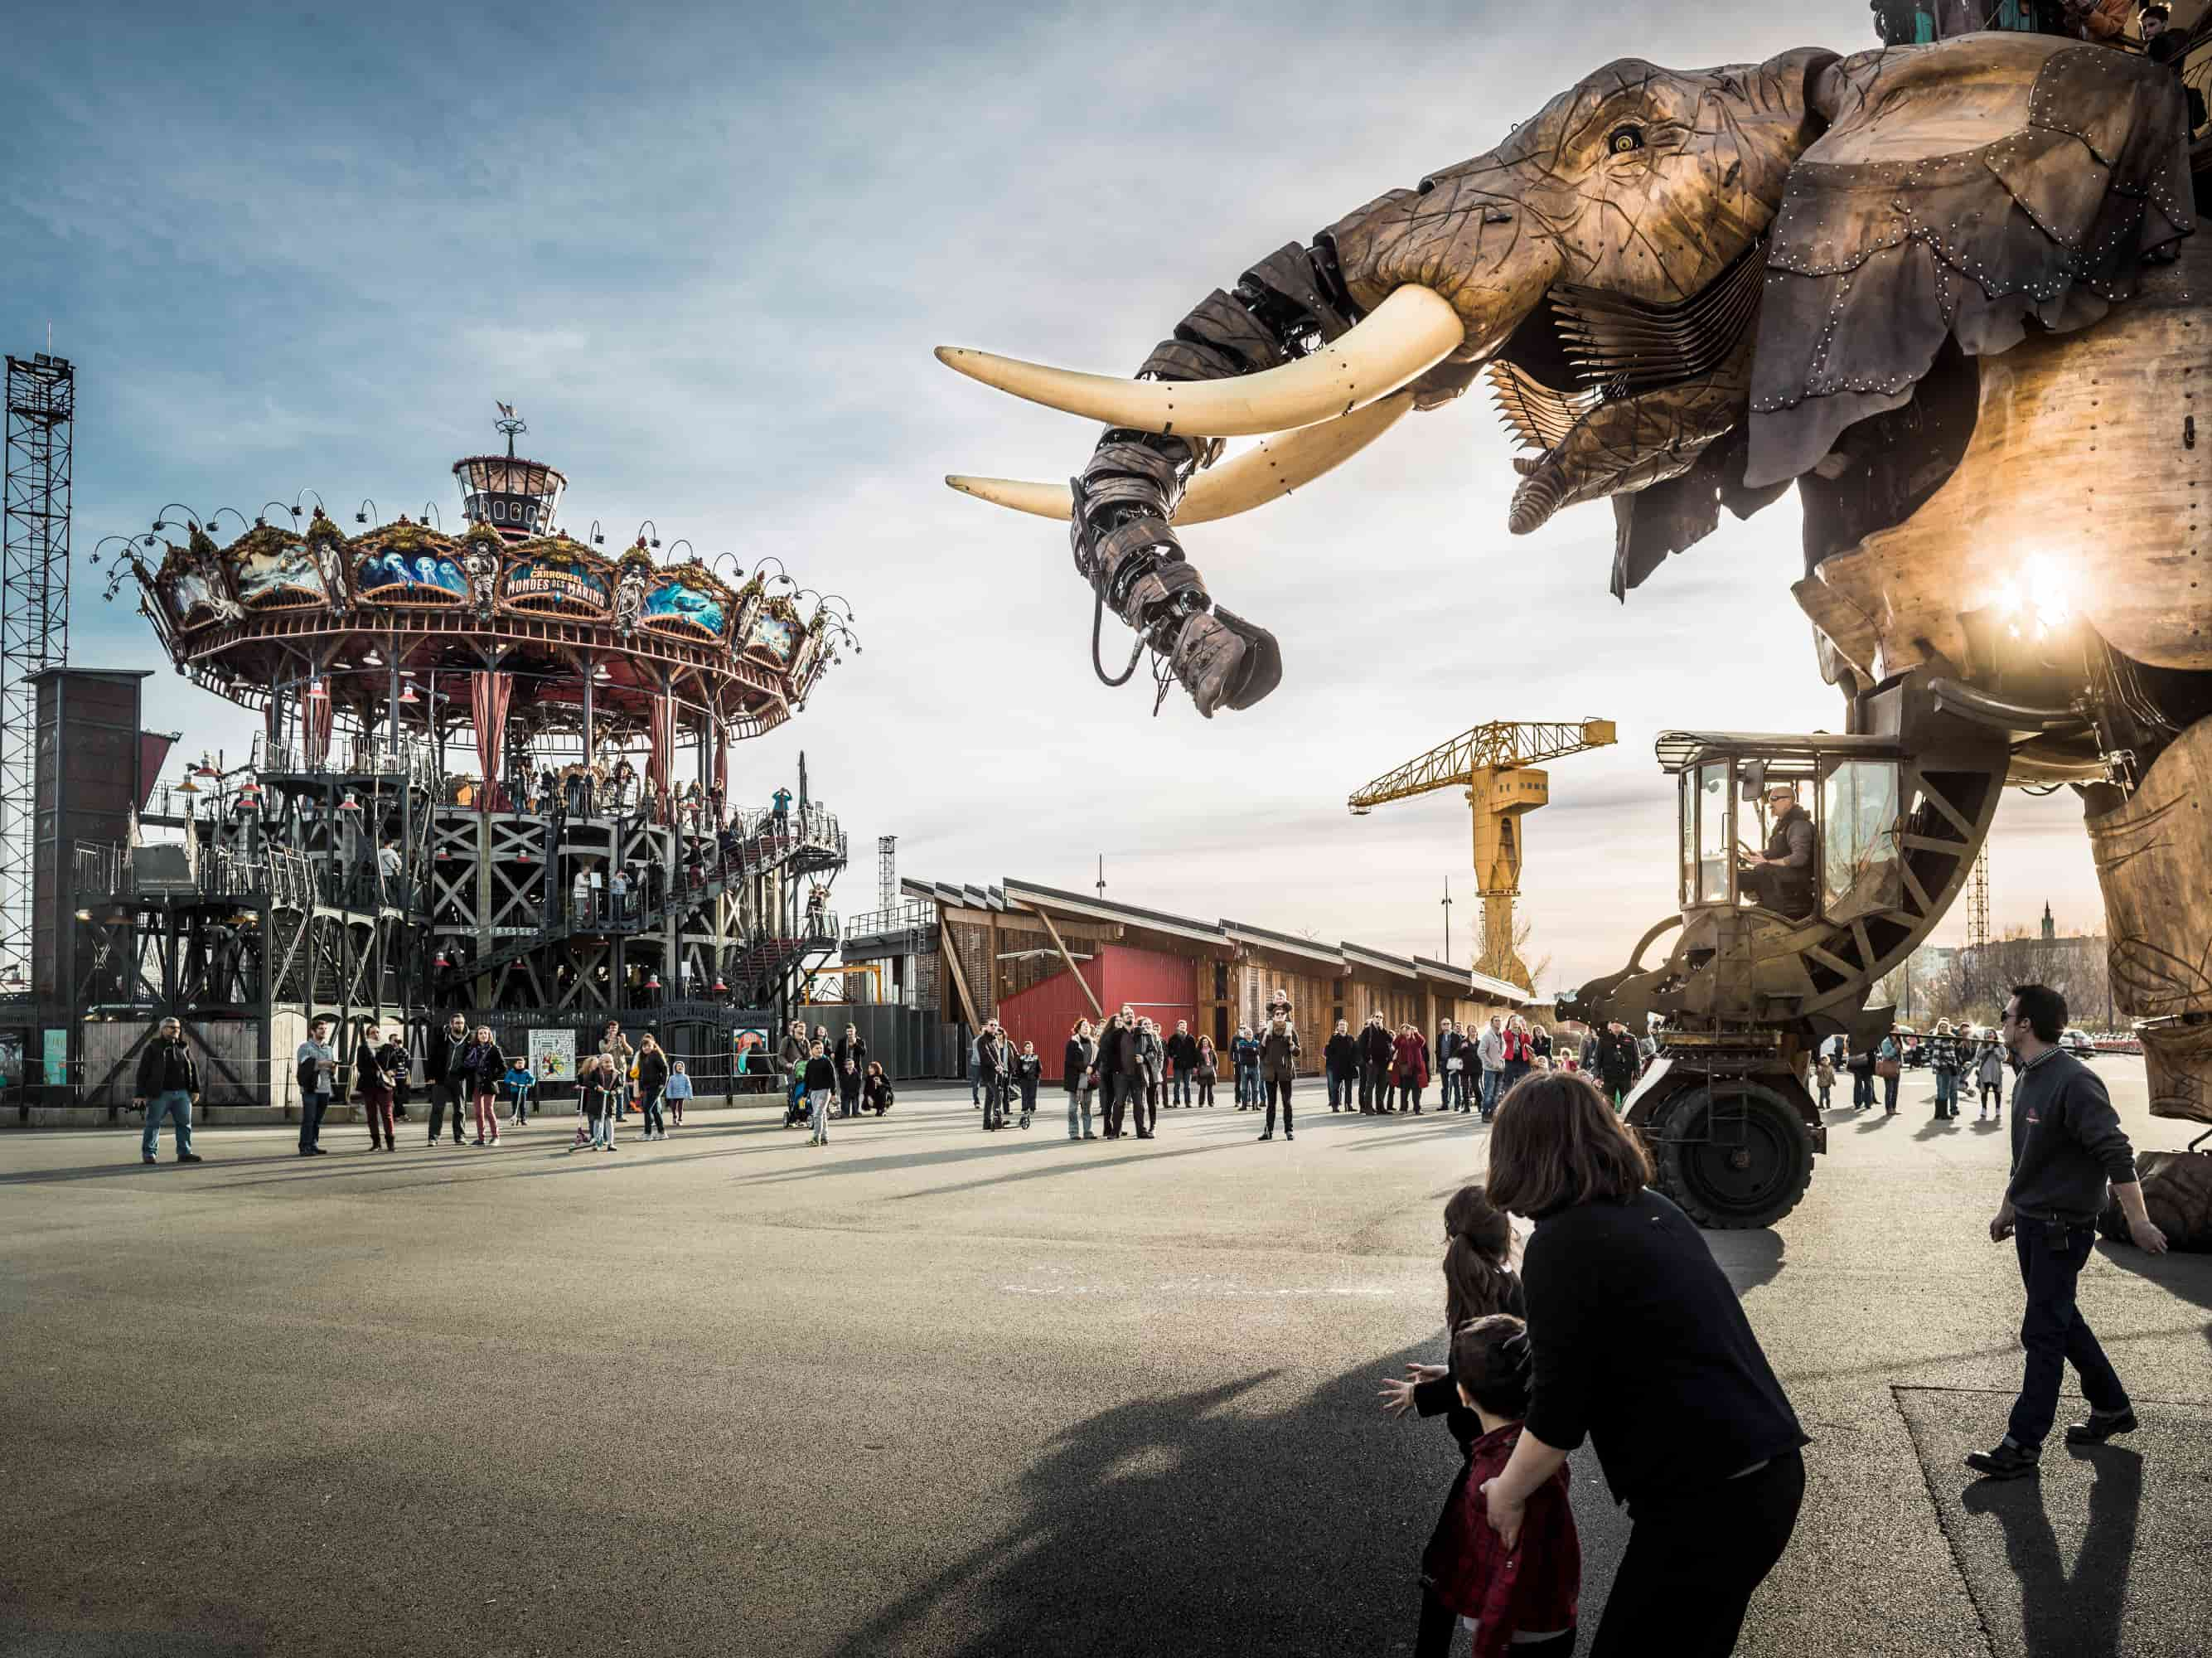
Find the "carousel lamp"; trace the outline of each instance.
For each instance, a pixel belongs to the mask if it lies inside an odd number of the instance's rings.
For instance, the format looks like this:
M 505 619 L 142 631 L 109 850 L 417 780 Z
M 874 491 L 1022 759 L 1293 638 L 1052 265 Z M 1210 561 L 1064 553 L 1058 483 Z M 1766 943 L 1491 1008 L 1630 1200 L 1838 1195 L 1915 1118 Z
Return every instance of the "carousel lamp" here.
M 656 972 L 649 973 L 644 984 L 645 990 L 659 991 L 662 987 Z
M 404 683 L 401 695 L 398 699 L 399 705 L 410 706 L 417 705 L 421 700 L 416 694 L 411 680 Z
M 310 698 L 327 700 L 328 693 L 319 675 L 310 679 L 304 694 Z
M 75 912 L 75 917 L 78 922 L 89 923 L 92 919 L 92 911 L 88 908 L 79 908 Z
M 338 807 L 339 811 L 360 812 L 362 808 L 354 793 L 349 789 Z
M 441 947 L 434 957 L 432 964 L 434 968 L 442 970 L 451 966 L 450 960 L 445 951 Z
M 532 862 L 531 855 L 526 848 L 520 850 L 517 855 L 518 861 L 522 863 L 526 864 Z
M 440 862 L 448 861 L 450 855 L 447 848 L 441 846 L 435 851 L 434 855 L 434 861 Z
M 196 795 L 202 791 L 189 772 L 183 782 L 179 785 L 176 792 L 190 795 Z
M 210 762 L 204 754 L 198 765 L 192 768 L 191 774 L 195 777 L 214 778 L 219 777 L 221 774 Z
M 712 986 L 713 992 L 716 994 L 726 994 L 727 991 L 727 984 L 719 973 Z

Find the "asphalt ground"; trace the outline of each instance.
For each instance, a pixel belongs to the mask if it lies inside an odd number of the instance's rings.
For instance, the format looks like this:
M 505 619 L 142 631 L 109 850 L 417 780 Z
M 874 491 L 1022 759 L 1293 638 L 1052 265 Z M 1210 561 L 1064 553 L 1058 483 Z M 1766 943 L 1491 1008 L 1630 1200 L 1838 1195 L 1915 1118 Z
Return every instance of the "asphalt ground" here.
M 1030 1131 L 982 1135 L 964 1090 L 907 1088 L 889 1119 L 838 1125 L 819 1150 L 760 1110 L 698 1118 L 667 1142 L 569 1154 L 570 1119 L 510 1132 L 501 1149 L 424 1149 L 419 1114 L 396 1154 L 371 1155 L 359 1125 L 326 1131 L 333 1156 L 299 1160 L 286 1129 L 204 1132 L 200 1167 L 139 1164 L 136 1128 L 0 1136 L 0 1654 L 1387 1654 L 1411 1649 L 1417 1557 L 1455 1466 L 1443 1428 L 1380 1415 L 1379 1380 L 1442 1351 L 1441 1204 L 1485 1160 L 1473 1119 L 1333 1117 L 1304 1083 L 1299 1137 L 1266 1144 L 1233 1107 L 1163 1112 L 1158 1139 L 1072 1145 L 1049 1108 Z M 2019 1371 L 2014 1258 L 1985 1237 L 2007 1158 L 1995 1130 L 1932 1122 L 1921 1072 L 1894 1119 L 1838 1112 L 1808 1198 L 1774 1231 L 1708 1234 L 1810 1432 L 1808 1498 L 1791 1548 L 1753 1605 L 1740 1650 L 1757 1654 L 2189 1655 L 2207 1651 L 2212 1484 L 2212 1260 L 2100 1246 L 2081 1300 L 2138 1401 L 2142 1433 L 2089 1455 L 2053 1448 L 2038 1480 L 1978 1485 L 1959 1458 L 1999 1434 Z M 1585 1450 L 1572 1465 L 1585 1553 L 1583 1626 L 1594 1627 L 1626 1533 Z M 2180 1145 L 2187 1125 L 2148 1119 L 2138 1062 L 2100 1060 L 2139 1147 Z

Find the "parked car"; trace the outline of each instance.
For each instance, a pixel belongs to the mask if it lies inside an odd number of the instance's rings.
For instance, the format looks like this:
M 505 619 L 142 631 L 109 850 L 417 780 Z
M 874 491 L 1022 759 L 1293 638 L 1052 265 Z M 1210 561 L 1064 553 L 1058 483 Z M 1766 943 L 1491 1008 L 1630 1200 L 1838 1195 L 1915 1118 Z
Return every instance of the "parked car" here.
M 2094 1058 L 2098 1051 L 2096 1044 L 2085 1031 L 2079 1027 L 2069 1027 L 2063 1031 L 2059 1045 L 2076 1057 L 2084 1059 Z

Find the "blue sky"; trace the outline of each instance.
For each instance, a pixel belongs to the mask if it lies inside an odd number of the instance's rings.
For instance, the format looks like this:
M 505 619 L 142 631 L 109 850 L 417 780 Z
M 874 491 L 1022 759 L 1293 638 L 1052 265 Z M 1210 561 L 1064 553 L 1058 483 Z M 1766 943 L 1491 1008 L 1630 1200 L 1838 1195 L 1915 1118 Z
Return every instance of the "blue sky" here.
M 1377 194 L 1487 147 L 1558 89 L 1620 54 L 1683 67 L 1875 44 L 1862 0 L 1725 9 L 1671 1 L 1574 9 L 1401 4 L 1378 21 L 1342 6 L 343 8 L 82 5 L 46 12 L 29 52 L 0 68 L 0 346 L 20 354 L 53 341 L 79 368 L 73 660 L 88 667 L 150 662 L 152 635 L 124 602 L 103 607 L 83 559 L 100 534 L 142 530 L 165 502 L 245 511 L 313 486 L 347 524 L 356 502 L 457 519 L 452 460 L 491 444 L 495 398 L 530 418 L 526 450 L 568 471 L 570 527 L 599 520 L 615 546 L 649 515 L 667 543 L 784 558 L 803 582 L 851 599 L 865 642 L 791 726 L 738 751 L 739 786 L 764 798 L 805 747 L 813 783 L 863 843 L 896 832 L 908 875 L 1087 886 L 1102 852 L 1112 897 L 1434 954 L 1448 878 L 1464 960 L 1470 895 L 1465 806 L 1443 794 L 1351 820 L 1346 792 L 1479 719 L 1614 717 L 1621 746 L 1555 766 L 1552 806 L 1529 820 L 1525 905 L 1563 983 L 1608 969 L 1671 901 L 1671 789 L 1650 756 L 1662 726 L 1835 727 L 1842 717 L 1787 588 L 1799 563 L 1794 503 L 1724 528 L 1618 607 L 1605 594 L 1612 521 L 1602 504 L 1572 509 L 1528 539 L 1505 536 L 1509 446 L 1478 395 L 1420 418 L 1299 497 L 1187 538 L 1216 595 L 1282 637 L 1286 683 L 1255 711 L 1202 722 L 1179 692 L 1154 720 L 1146 692 L 1097 686 L 1087 661 L 1090 606 L 1057 529 L 951 495 L 947 471 L 1056 478 L 1080 466 L 1091 430 L 951 376 L 929 354 L 945 342 L 1124 373 L 1208 290 Z M 2094 878 L 2071 801 L 2012 795 L 2000 816 L 1992 898 L 1998 923 L 2032 922 L 2048 897 L 2067 931 L 2097 924 Z M 242 747 L 252 722 L 166 674 L 148 718 L 199 746 Z M 873 869 L 857 868 L 840 907 L 869 907 Z

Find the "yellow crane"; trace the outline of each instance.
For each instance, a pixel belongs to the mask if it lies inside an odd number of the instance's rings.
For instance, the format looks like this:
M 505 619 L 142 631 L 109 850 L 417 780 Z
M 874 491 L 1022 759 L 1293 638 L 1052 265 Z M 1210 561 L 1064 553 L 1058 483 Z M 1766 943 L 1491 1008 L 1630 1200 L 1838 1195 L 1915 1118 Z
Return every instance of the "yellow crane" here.
M 1527 968 L 1513 947 L 1512 914 L 1522 869 L 1522 834 L 1516 819 L 1548 802 L 1548 776 L 1538 765 L 1617 741 L 1613 721 L 1587 719 L 1568 723 L 1494 722 L 1478 726 L 1377 778 L 1349 796 L 1347 804 L 1353 815 L 1364 815 L 1376 806 L 1451 787 L 1464 788 L 1473 814 L 1473 859 L 1478 892 L 1483 901 L 1484 944 L 1477 971 L 1533 990 Z

